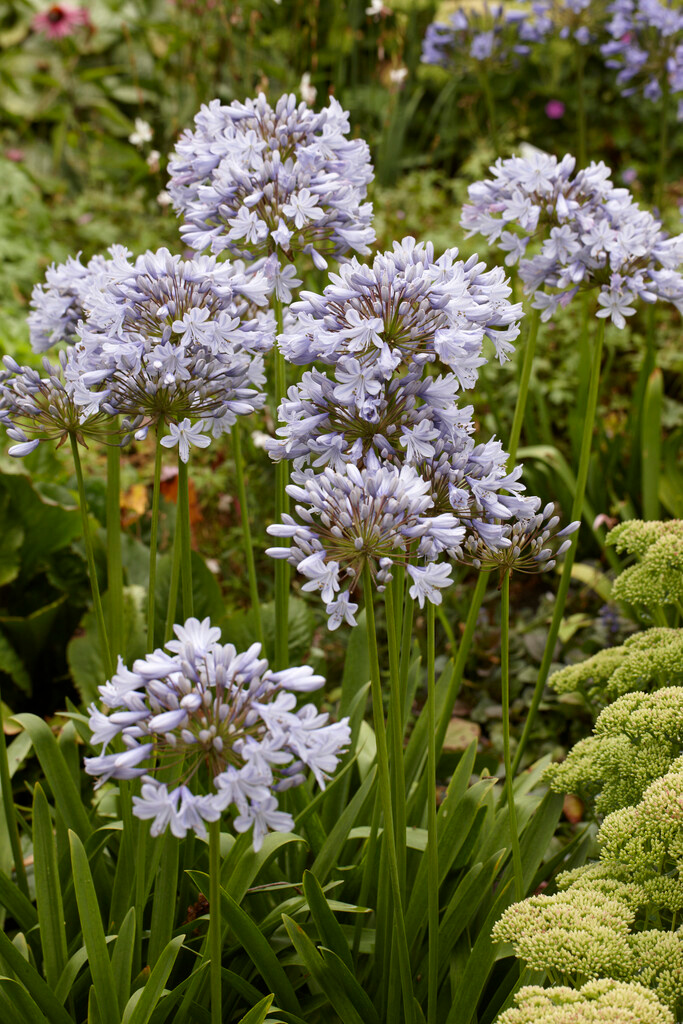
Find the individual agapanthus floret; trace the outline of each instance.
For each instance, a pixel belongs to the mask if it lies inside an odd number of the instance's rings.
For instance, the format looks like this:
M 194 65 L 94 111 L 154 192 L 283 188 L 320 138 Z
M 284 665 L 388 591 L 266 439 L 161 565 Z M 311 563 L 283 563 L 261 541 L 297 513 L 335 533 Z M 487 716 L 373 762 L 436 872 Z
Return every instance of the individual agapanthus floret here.
M 679 310 L 683 309 L 683 278 L 678 269 L 683 259 L 683 235 L 667 238 L 654 216 L 637 205 L 627 189 L 612 186 L 609 169 L 601 162 L 574 173 L 575 159 L 568 154 L 561 160 L 538 151 L 528 158 L 499 159 L 490 169 L 494 177 L 469 186 L 470 203 L 463 207 L 462 225 L 472 234 L 479 233 L 508 253 L 505 264 L 519 263 L 519 273 L 527 293 L 534 296 L 532 305 L 541 311 L 541 320 L 549 320 L 558 308 L 566 306 L 579 291 L 597 290 L 598 315 L 623 329 L 627 318 L 635 313 L 635 300 L 651 303 L 659 300 L 672 302 Z M 531 241 L 542 243 L 539 252 L 530 258 L 523 258 Z
M 553 791 L 574 793 L 590 803 L 594 800 L 596 814 L 600 817 L 621 808 L 637 804 L 649 785 L 668 771 L 672 763 L 679 757 L 683 744 L 683 687 L 675 686 L 660 689 L 648 694 L 639 692 L 624 694 L 601 712 L 596 722 L 593 735 L 577 742 L 563 763 L 551 765 L 544 774 L 544 779 Z
M 610 7 L 611 18 L 606 27 L 611 39 L 601 46 L 606 65 L 617 70 L 617 84 L 622 87 L 622 95 L 631 95 L 638 91 L 648 100 L 655 102 L 660 101 L 664 89 L 675 95 L 683 92 L 681 42 L 683 38 L 683 11 L 672 2 L 663 3 L 658 0 L 613 0 Z
M 390 251 L 376 255 L 371 265 L 359 263 L 355 258 L 340 267 L 338 274 L 330 274 L 330 283 L 321 294 L 303 291 L 301 300 L 291 306 L 296 319 L 291 329 L 278 339 L 285 358 L 295 363 L 308 363 L 320 360 L 329 364 L 358 364 L 367 391 L 377 379 L 389 379 L 400 366 L 437 362 L 451 370 L 462 389 L 475 386 L 479 368 L 486 360 L 481 353 L 485 336 L 491 340 L 501 363 L 508 358 L 520 329 L 521 305 L 508 302 L 511 289 L 501 267 L 488 271 L 475 255 L 465 262 L 457 260 L 458 249 L 449 249 L 435 261 L 433 245 L 407 236 Z
M 619 525 L 608 533 L 607 543 L 615 547 L 619 553 L 628 552 L 638 556 L 638 562 L 621 573 L 613 585 L 613 596 L 615 600 L 622 600 L 637 607 L 655 608 L 675 603 L 683 598 L 683 520 L 642 522 L 634 519 Z
M 629 637 L 622 646 L 607 648 L 577 664 L 567 666 L 550 676 L 549 683 L 557 693 L 581 692 L 592 702 L 604 704 L 632 690 L 649 690 L 683 683 L 683 630 L 664 627 L 655 627 Z
M 31 310 L 27 319 L 31 344 L 35 352 L 42 353 L 63 340 L 73 345 L 78 340 L 77 325 L 86 316 L 86 297 L 91 290 L 105 281 L 114 264 L 114 260 L 96 254 L 85 266 L 81 263 L 80 254 L 75 258 L 69 257 L 64 264 L 52 264 L 46 271 L 45 284 L 35 284 L 31 299 Z M 126 253 L 121 247 L 111 247 L 110 255 Z
M 142 416 L 150 423 L 161 419 L 174 424 L 201 419 L 216 438 L 234 423 L 238 415 L 248 414 L 263 405 L 263 353 L 273 346 L 274 316 L 257 308 L 265 304 L 269 287 L 262 273 L 246 274 L 242 263 L 217 262 L 215 257 L 200 256 L 186 261 L 164 248 L 141 256 L 133 263 L 120 259 L 115 276 L 90 295 L 88 320 L 79 327 L 80 342 L 75 346 L 68 377 L 74 402 L 87 413 L 101 408 L 131 418 Z
M 362 469 L 346 463 L 339 472 L 328 467 L 317 475 L 311 470 L 296 473 L 286 492 L 296 501 L 296 518 L 286 513 L 282 522 L 268 527 L 268 534 L 291 541 L 291 547 L 269 548 L 266 553 L 275 558 L 286 558 L 307 580 L 302 589 L 306 591 L 319 591 L 327 609 L 331 629 L 340 624 L 340 608 L 346 613 L 351 596 L 367 564 L 380 590 L 392 579 L 392 566 L 397 563 L 405 564 L 413 547 L 419 567 L 451 552 L 462 542 L 465 531 L 454 516 L 446 513 L 431 517 L 429 511 L 433 505 L 429 485 L 412 466 L 396 467 L 382 462 L 370 452 Z M 438 582 L 433 570 L 428 581 L 436 589 L 449 584 L 444 580 Z
M 630 942 L 634 912 L 620 900 L 583 887 L 549 895 L 534 896 L 508 908 L 492 930 L 493 941 L 512 943 L 517 955 L 533 970 L 551 970 L 568 980 L 576 976 L 592 979 L 606 976 L 623 980 L 632 980 L 635 964 Z
M 34 451 L 41 442 L 57 442 L 58 447 L 65 443 L 72 434 L 79 443 L 86 446 L 88 440 L 108 444 L 120 444 L 125 438 L 107 410 L 94 410 L 84 416 L 83 411 L 75 402 L 66 381 L 74 349 L 58 353 L 59 364 L 51 364 L 47 357 L 43 358 L 44 377 L 32 367 L 19 365 L 10 355 L 2 358 L 7 371 L 0 374 L 0 422 L 6 427 L 8 435 L 15 443 L 8 451 L 12 457 L 23 457 Z M 130 429 L 139 426 L 139 422 L 129 424 Z
M 297 105 L 295 95 L 283 95 L 272 109 L 262 92 L 255 98 L 225 106 L 215 99 L 195 116 L 195 131 L 184 131 L 169 162 L 170 192 L 176 211 L 185 218 L 180 235 L 193 249 L 225 252 L 251 260 L 283 253 L 286 261 L 303 252 L 309 254 L 318 268 L 324 268 L 329 257 L 339 258 L 349 252 L 368 253 L 375 236 L 371 223 L 373 206 L 365 201 L 367 186 L 373 176 L 367 143 L 360 139 L 349 139 L 349 116 L 333 97 L 325 110 L 316 113 L 303 102 Z
M 421 62 L 440 66 L 459 74 L 476 73 L 482 69 L 501 70 L 516 57 L 527 55 L 529 51 L 520 29 L 528 17 L 528 12 L 499 3 L 491 7 L 486 1 L 482 7 L 458 8 L 450 17 L 448 22 L 434 22 L 428 28 L 422 44 Z
M 551 503 L 547 504 L 541 513 L 536 511 L 540 505 L 540 499 L 526 499 L 532 503 L 532 511 L 509 521 L 483 521 L 473 520 L 473 529 L 467 536 L 456 556 L 458 560 L 479 569 L 490 570 L 497 568 L 502 572 L 522 571 L 528 573 L 537 573 L 551 570 L 572 544 L 568 537 L 580 527 L 578 520 L 557 531 L 560 520 L 555 514 L 555 506 Z
M 278 810 L 277 793 L 302 783 L 307 767 L 323 789 L 351 737 L 347 718 L 333 724 L 311 703 L 297 709 L 296 693 L 307 693 L 322 686 L 325 680 L 306 665 L 272 673 L 258 643 L 239 654 L 232 644 L 220 644 L 220 629 L 192 618 L 174 628 L 176 638 L 127 669 L 119 659 L 117 673 L 99 689 L 103 710 L 91 704 L 89 721 L 93 746 L 103 744 L 99 756 L 84 759 L 87 774 L 99 777 L 98 786 L 110 779 L 143 778 L 141 796 L 133 798 L 135 816 L 152 821 L 151 832 L 156 836 L 168 828 L 180 838 L 190 829 L 203 837 L 206 833 L 205 822 L 215 821 L 230 807 L 234 808 L 233 825 L 238 832 L 253 830 L 253 846 L 258 851 L 268 830 L 287 831 L 293 828 L 291 814 Z M 182 777 L 171 786 L 153 775 L 154 768 L 182 764 Z M 117 737 L 121 737 L 125 752 L 106 753 L 107 747 Z
M 528 986 L 521 988 L 515 996 L 515 1006 L 503 1012 L 496 1020 L 496 1024 L 676 1024 L 670 1009 L 660 1002 L 654 993 L 642 984 L 622 982 L 607 978 L 589 982 L 578 989 L 562 986 L 547 988 Z

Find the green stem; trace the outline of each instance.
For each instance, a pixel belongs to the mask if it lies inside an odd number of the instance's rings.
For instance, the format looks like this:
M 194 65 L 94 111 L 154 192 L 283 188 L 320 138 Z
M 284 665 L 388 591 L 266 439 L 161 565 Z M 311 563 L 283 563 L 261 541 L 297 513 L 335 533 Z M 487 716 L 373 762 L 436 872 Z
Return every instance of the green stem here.
M 510 825 L 511 845 L 514 869 L 516 902 L 523 900 L 523 872 L 513 787 L 513 772 L 511 763 L 510 740 L 510 691 L 509 668 L 509 640 L 510 572 L 505 570 L 501 583 L 501 668 L 502 714 L 505 777 L 505 789 Z
M 363 907 L 367 905 L 372 875 L 374 871 L 381 811 L 381 799 L 379 790 L 376 790 L 368 844 L 366 850 L 358 906 Z M 353 960 L 356 965 L 358 956 L 363 927 L 363 914 L 358 914 L 355 921 L 353 941 Z
M 111 444 L 107 449 L 106 521 L 107 533 L 107 583 L 109 606 L 109 632 L 113 655 L 124 654 L 122 647 L 123 609 L 123 577 L 121 545 L 120 498 L 120 447 Z
M 290 566 L 285 559 L 275 559 L 275 668 L 281 670 L 288 667 L 289 642 L 288 632 Z M 283 458 L 276 465 L 275 522 L 281 522 L 283 514 L 288 511 L 289 504 L 286 489 L 289 478 L 289 462 Z M 275 417 L 276 421 L 279 405 L 286 392 L 286 369 L 284 357 L 276 343 L 274 354 Z M 283 332 L 283 312 L 282 303 L 274 297 L 273 302 L 278 334 Z M 286 544 L 285 539 L 279 539 L 277 543 L 280 547 Z
M 587 156 L 586 147 L 586 127 L 585 94 L 584 90 L 585 82 L 584 68 L 585 66 L 585 51 L 583 45 L 575 44 L 577 80 L 578 116 L 577 135 L 578 133 L 578 162 L 580 170 L 585 168 Z
M 508 464 L 509 470 L 513 467 L 520 438 L 526 407 L 528 391 L 540 321 L 540 310 L 532 309 L 529 314 L 528 329 L 521 376 L 508 448 L 509 453 Z
M 566 553 L 559 587 L 555 602 L 554 611 L 530 707 L 513 765 L 513 775 L 517 772 L 541 701 L 564 611 L 580 531 L 576 531 L 572 538 L 571 546 Z M 588 473 L 599 390 L 601 360 L 605 333 L 605 321 L 603 317 L 598 322 L 591 365 L 591 373 L 574 499 L 570 519 L 574 521 L 581 519 Z
M 178 588 L 180 577 L 181 547 L 180 525 L 178 519 L 178 514 L 176 510 L 176 524 L 173 544 L 171 574 L 168 595 L 167 610 L 164 633 L 164 644 L 173 637 L 173 627 L 175 622 Z
M 222 935 L 220 889 L 220 871 L 221 867 L 220 848 L 220 820 L 209 823 L 209 873 L 210 885 L 209 898 L 210 920 L 210 980 L 211 1002 L 211 1024 L 222 1024 L 222 988 L 221 971 L 222 949 Z
M 490 82 L 490 77 L 485 69 L 481 74 L 480 79 L 486 103 L 491 140 L 496 154 L 499 154 L 499 147 L 496 124 L 496 117 L 495 104 Z
M 164 422 L 162 416 L 157 425 L 153 485 L 151 519 L 149 570 L 147 620 L 147 651 L 153 651 L 155 647 L 154 638 L 156 581 L 157 553 L 162 460 L 163 449 L 161 442 L 164 432 Z
M 189 481 L 187 464 L 178 457 L 178 478 L 177 513 L 179 520 L 181 547 L 181 553 L 180 557 L 181 565 L 183 608 L 184 621 L 193 616 L 193 594 L 191 556 L 190 514 L 189 501 Z
M 256 637 L 264 650 L 264 639 L 255 563 L 246 492 L 241 441 L 240 425 L 239 420 L 233 425 L 231 434 L 232 438 L 237 491 L 240 507 L 244 545 L 252 610 L 256 629 Z
M 401 699 L 401 692 L 398 639 L 396 623 L 396 612 L 393 588 L 391 581 L 384 591 L 390 673 L 389 726 L 389 747 L 391 753 L 392 801 L 395 814 L 395 836 L 401 897 L 405 901 L 406 869 L 406 817 L 405 784 L 403 757 L 403 705 Z
M 105 673 L 108 679 L 113 673 L 113 668 L 95 564 L 92 540 L 90 529 L 82 468 L 78 448 L 78 443 L 74 433 L 70 433 L 70 439 L 77 481 L 87 565 L 90 578 L 93 601 Z
M 666 171 L 668 156 L 669 114 L 671 102 L 671 93 L 668 75 L 665 71 L 662 77 L 661 86 L 662 91 L 660 125 L 659 149 L 657 175 L 654 196 L 654 203 L 658 210 L 660 219 L 662 217 Z
M 414 1011 L 412 979 L 400 885 L 395 841 L 388 752 L 386 739 L 375 618 L 373 604 L 373 583 L 369 564 L 365 563 L 363 587 L 366 611 L 368 652 L 370 665 L 373 718 L 377 747 L 377 759 L 380 791 L 384 820 L 384 839 L 386 848 L 390 880 L 394 904 L 394 919 L 404 1006 L 404 1024 L 414 1024 Z
M 29 890 L 17 820 L 16 810 L 14 805 L 13 794 L 4 729 L 1 696 L 0 694 L 0 785 L 7 829 L 9 836 L 17 883 L 23 894 L 29 899 Z
M 429 933 L 428 950 L 428 1024 L 436 1024 L 439 959 L 439 870 L 436 795 L 436 710 L 435 677 L 435 605 L 427 601 L 427 672 L 428 746 L 427 769 L 428 790 L 427 809 L 428 849 L 428 929 Z

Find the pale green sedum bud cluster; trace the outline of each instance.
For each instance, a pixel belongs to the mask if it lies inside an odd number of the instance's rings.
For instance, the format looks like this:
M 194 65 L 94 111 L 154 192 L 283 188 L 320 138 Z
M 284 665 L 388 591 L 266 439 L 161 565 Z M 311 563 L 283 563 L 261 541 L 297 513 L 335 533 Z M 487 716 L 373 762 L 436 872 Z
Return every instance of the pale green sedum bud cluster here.
M 613 586 L 612 595 L 614 600 L 626 602 L 636 607 L 654 608 L 674 604 L 683 598 L 683 520 L 642 522 L 633 520 L 621 524 L 608 533 L 607 544 L 614 546 L 619 553 L 627 552 L 636 555 L 639 561 L 619 575 Z
M 674 1017 L 653 993 L 639 984 L 617 982 L 609 978 L 588 983 L 578 990 L 562 986 L 546 989 L 535 986 L 522 987 L 515 997 L 516 1006 L 505 1011 L 497 1020 L 497 1024 L 674 1024 Z

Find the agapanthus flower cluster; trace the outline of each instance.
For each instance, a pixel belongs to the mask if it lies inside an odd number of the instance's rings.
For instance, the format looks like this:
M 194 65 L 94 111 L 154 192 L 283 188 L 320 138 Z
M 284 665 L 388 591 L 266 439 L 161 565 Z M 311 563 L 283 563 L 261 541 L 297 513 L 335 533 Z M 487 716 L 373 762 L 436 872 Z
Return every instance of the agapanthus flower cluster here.
M 618 70 L 617 82 L 625 96 L 640 91 L 646 99 L 655 102 L 661 100 L 664 88 L 675 96 L 679 95 L 678 117 L 683 120 L 683 55 L 683 11 L 676 3 L 657 0 L 613 0 L 609 9 L 611 17 L 606 27 L 612 39 L 601 47 L 607 66 Z
M 486 571 L 497 568 L 502 572 L 515 570 L 532 574 L 551 570 L 571 546 L 569 537 L 579 529 L 580 521 L 574 521 L 558 531 L 560 519 L 555 513 L 555 506 L 550 502 L 539 512 L 540 499 L 533 499 L 533 507 L 526 515 L 487 529 L 474 521 L 475 529 L 468 534 L 458 559 Z
M 670 1010 L 662 1004 L 654 993 L 642 984 L 621 982 L 609 978 L 589 982 L 577 989 L 561 986 L 546 988 L 535 986 L 524 986 L 515 994 L 515 1006 L 504 1011 L 496 1020 L 496 1024 L 609 1024 L 675 1024 L 675 1020 Z
M 172 428 L 168 443 L 179 443 L 181 454 L 187 455 L 190 443 L 204 444 L 201 428 L 206 426 L 216 438 L 233 424 L 237 417 L 263 406 L 263 355 L 275 341 L 273 313 L 260 311 L 270 289 L 263 273 L 246 273 L 241 263 L 220 262 L 207 255 L 184 261 L 164 248 L 145 253 L 133 262 L 120 255 L 116 261 L 116 272 L 88 295 L 88 319 L 78 327 L 79 343 L 70 350 L 66 372 L 73 399 L 86 417 L 102 410 L 127 417 L 129 422 L 144 417 L 147 424 L 163 419 Z
M 102 710 L 93 704 L 89 709 L 93 746 L 102 745 L 100 755 L 84 759 L 87 774 L 99 777 L 98 787 L 108 780 L 142 778 L 141 796 L 133 798 L 135 816 L 152 822 L 151 833 L 157 836 L 168 828 L 179 838 L 190 830 L 205 837 L 205 823 L 215 821 L 229 808 L 233 808 L 233 825 L 237 832 L 252 830 L 254 850 L 258 850 L 268 830 L 289 831 L 294 827 L 291 815 L 278 809 L 278 793 L 302 783 L 309 768 L 322 789 L 350 740 L 348 718 L 334 724 L 311 703 L 297 708 L 297 694 L 312 692 L 325 683 L 308 665 L 272 673 L 258 643 L 239 654 L 232 644 L 220 644 L 221 630 L 193 617 L 174 628 L 175 640 L 134 663 L 131 671 L 119 660 L 116 674 L 99 688 Z M 106 752 L 114 739 L 121 741 L 124 751 Z M 155 778 L 155 769 L 167 769 Z
M 474 71 L 481 67 L 502 67 L 516 57 L 528 54 L 529 48 L 520 33 L 520 26 L 528 19 L 528 14 L 520 9 L 508 7 L 505 3 L 498 3 L 491 7 L 486 1 L 482 7 L 458 8 L 450 17 L 448 22 L 434 22 L 428 28 L 422 44 L 422 63 L 437 65 L 463 74 Z
M 572 39 L 584 47 L 596 38 L 596 33 L 601 29 L 606 9 L 606 0 L 532 0 L 532 15 L 520 25 L 520 36 L 523 40 L 534 43 L 544 43 L 550 36 L 555 34 L 562 39 Z
M 43 442 L 56 442 L 58 448 L 73 435 L 79 443 L 87 446 L 88 440 L 108 444 L 121 444 L 128 438 L 122 433 L 107 410 L 91 410 L 85 416 L 82 409 L 75 401 L 65 378 L 69 360 L 68 354 L 62 351 L 57 364 L 51 363 L 47 357 L 43 358 L 44 377 L 31 366 L 21 366 L 10 356 L 2 357 L 6 369 L 0 375 L 0 420 L 14 444 L 8 449 L 12 457 L 26 457 Z M 129 431 L 140 425 L 138 421 L 127 425 Z
M 683 261 L 683 235 L 668 238 L 655 218 L 636 204 L 627 189 L 614 187 L 605 163 L 594 163 L 574 174 L 575 158 L 567 154 L 562 160 L 539 151 L 528 158 L 499 159 L 490 169 L 494 177 L 469 186 L 470 203 L 463 207 L 462 225 L 472 234 L 480 233 L 507 253 L 506 265 L 519 264 L 519 273 L 527 293 L 534 296 L 532 305 L 541 311 L 541 320 L 548 320 L 558 308 L 566 306 L 579 291 L 598 289 L 598 317 L 609 318 L 620 329 L 635 311 L 634 301 L 669 301 L 683 311 L 683 278 L 678 269 Z M 531 241 L 540 242 L 540 253 L 524 258 Z
M 367 143 L 360 139 L 349 139 L 349 118 L 336 99 L 331 98 L 327 108 L 316 113 L 303 102 L 297 105 L 295 95 L 283 95 L 272 109 L 262 92 L 255 99 L 223 105 L 217 99 L 202 107 L 195 119 L 195 131 L 184 131 L 169 162 L 170 182 L 168 189 L 177 212 L 185 219 L 180 231 L 184 241 L 194 249 L 229 253 L 247 260 L 270 258 L 268 269 L 285 294 L 294 281 L 295 269 L 286 263 L 301 253 L 308 253 L 318 267 L 325 268 L 330 257 L 337 258 L 351 252 L 368 253 L 374 238 L 371 204 L 365 202 L 367 186 L 373 175 Z
M 295 363 L 308 363 L 318 360 L 349 369 L 349 361 L 355 361 L 370 393 L 380 380 L 389 379 L 399 367 L 436 362 L 450 369 L 464 389 L 475 385 L 478 367 L 487 361 L 482 354 L 484 338 L 491 340 L 501 362 L 508 358 L 519 332 L 521 305 L 508 302 L 512 291 L 501 267 L 490 270 L 474 256 L 464 262 L 457 259 L 458 249 L 451 248 L 435 259 L 433 245 L 407 237 L 393 245 L 393 250 L 376 255 L 371 265 L 359 263 L 355 258 L 340 267 L 338 274 L 330 274 L 330 282 L 321 294 L 307 292 L 291 307 L 296 322 L 279 340 L 285 357 Z

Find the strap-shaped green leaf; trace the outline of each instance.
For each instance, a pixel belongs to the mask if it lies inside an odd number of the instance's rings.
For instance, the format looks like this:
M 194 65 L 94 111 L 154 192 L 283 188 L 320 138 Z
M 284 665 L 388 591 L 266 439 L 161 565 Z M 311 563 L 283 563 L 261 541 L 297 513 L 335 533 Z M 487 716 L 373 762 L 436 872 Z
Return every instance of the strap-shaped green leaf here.
M 132 963 L 134 951 L 136 924 L 135 907 L 130 907 L 122 923 L 114 945 L 111 960 L 111 964 L 117 995 L 117 1003 L 122 1014 L 129 998 L 131 985 Z
M 0 871 L 0 903 L 20 926 L 23 931 L 28 932 L 38 924 L 38 916 L 33 905 L 4 872 Z
M 20 714 L 13 717 L 19 722 L 30 736 L 35 750 L 48 783 L 54 795 L 55 801 L 67 826 L 84 840 L 91 834 L 92 830 L 80 793 L 74 783 L 64 756 L 51 730 L 44 720 L 33 714 Z
M 67 962 L 67 941 L 56 848 L 51 817 L 48 802 L 40 784 L 36 784 L 33 805 L 34 876 L 35 882 L 36 901 L 40 924 L 40 938 L 43 955 L 44 972 L 48 985 L 54 990 Z
M 47 1024 L 46 1018 L 36 1003 L 22 985 L 12 979 L 1 977 L 0 982 L 0 988 L 2 992 L 2 1018 L 3 1024 Z
M 347 941 L 341 928 L 330 907 L 319 883 L 315 877 L 310 871 L 305 871 L 303 878 L 303 886 L 305 895 L 322 944 L 335 952 L 350 971 L 354 970 L 351 954 Z
M 122 1024 L 147 1024 L 161 996 L 185 937 L 181 935 L 172 939 L 162 951 L 140 995 L 131 1007 L 133 996 L 124 1011 Z
M 262 1024 L 268 1014 L 274 998 L 273 994 L 270 994 L 261 1000 L 244 1015 L 239 1022 L 239 1024 Z
M 323 959 L 313 943 L 299 925 L 283 914 L 283 920 L 288 934 L 304 965 L 309 972 L 314 986 L 319 986 L 328 998 L 331 1005 L 344 1024 L 375 1024 L 377 1016 L 365 1018 L 359 1013 L 349 993 L 340 982 L 337 975 Z M 336 961 L 343 968 L 341 961 Z
M 120 1018 L 117 994 L 97 897 L 85 849 L 82 842 L 74 832 L 70 830 L 69 835 L 74 886 L 84 943 L 87 950 L 91 973 L 96 994 L 99 1013 L 103 1024 L 120 1024 Z
M 257 852 L 253 850 L 251 836 L 247 836 L 248 842 L 248 848 L 244 849 L 240 858 L 227 878 L 223 878 L 223 886 L 226 892 L 239 904 L 260 873 L 280 849 L 292 843 L 306 844 L 305 839 L 293 833 L 270 832 L 264 837 L 261 849 Z
M 311 871 L 322 886 L 338 859 L 349 832 L 356 822 L 367 800 L 371 795 L 377 769 L 373 767 L 347 806 L 330 832 L 321 850 L 311 867 Z
M 39 1008 L 51 1024 L 73 1024 L 73 1020 L 63 1007 L 50 988 L 37 971 L 22 955 L 3 931 L 0 931 L 0 956 L 28 992 Z

